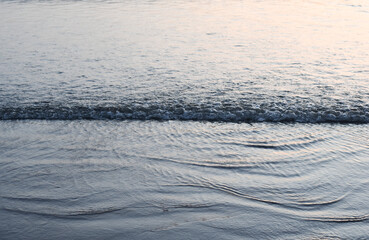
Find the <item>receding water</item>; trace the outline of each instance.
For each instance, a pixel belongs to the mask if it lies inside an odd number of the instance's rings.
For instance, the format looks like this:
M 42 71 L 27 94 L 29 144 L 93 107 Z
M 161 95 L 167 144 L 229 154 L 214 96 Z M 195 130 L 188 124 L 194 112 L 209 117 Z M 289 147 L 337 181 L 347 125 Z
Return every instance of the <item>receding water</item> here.
M 345 239 L 365 239 L 369 234 L 368 221 L 369 217 L 368 196 L 369 143 L 363 133 L 368 131 L 368 125 L 302 124 L 285 124 L 263 123 L 249 124 L 164 121 L 3 121 L 0 125 L 0 159 L 1 206 L 0 229 L 3 239 L 212 239 L 306 239 L 335 237 Z
M 303 1 L 258 1 L 254 0 L 210 1 L 12 1 L 0 0 L 0 239 L 366 239 L 369 235 L 369 137 L 369 3 L 363 0 Z

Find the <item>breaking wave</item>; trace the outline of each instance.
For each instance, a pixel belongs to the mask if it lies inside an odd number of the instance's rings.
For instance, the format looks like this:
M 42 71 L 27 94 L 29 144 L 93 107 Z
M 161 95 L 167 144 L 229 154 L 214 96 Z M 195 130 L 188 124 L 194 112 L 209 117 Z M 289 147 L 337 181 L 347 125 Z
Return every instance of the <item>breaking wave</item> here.
M 320 107 L 303 107 L 299 106 L 282 108 L 263 108 L 259 106 L 255 107 L 225 106 L 221 105 L 205 106 L 191 104 L 179 106 L 168 104 L 139 104 L 104 106 L 74 106 L 33 104 L 25 106 L 6 106 L 0 107 L 0 119 L 5 120 L 106 120 L 180 120 L 232 122 L 289 122 L 312 123 L 369 123 L 369 106 L 362 106 L 352 109 L 348 108 Z

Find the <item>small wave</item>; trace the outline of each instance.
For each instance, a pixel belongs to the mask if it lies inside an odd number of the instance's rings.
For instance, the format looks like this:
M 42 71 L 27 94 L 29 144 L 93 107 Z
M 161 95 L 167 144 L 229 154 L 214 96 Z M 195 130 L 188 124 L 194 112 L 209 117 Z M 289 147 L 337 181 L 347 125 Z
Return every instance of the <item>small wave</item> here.
M 18 197 L 4 196 L 0 196 L 2 198 L 10 200 L 15 201 L 39 202 L 59 202 L 74 201 L 81 198 L 83 197 L 64 198 L 50 198 L 32 197 Z
M 94 106 L 66 106 L 60 105 L 56 106 L 35 104 L 28 106 L 10 106 L 0 107 L 0 120 L 162 120 L 181 120 L 224 122 L 288 122 L 311 123 L 349 123 L 364 124 L 369 123 L 369 107 L 365 106 L 357 107 L 353 109 L 327 107 L 305 108 L 301 107 L 280 109 L 253 107 L 247 107 L 241 108 L 238 106 L 208 106 L 186 105 L 176 106 L 169 104 L 155 104 L 151 105 L 143 104 L 134 105 Z
M 66 203 L 73 202 L 77 200 L 85 199 L 90 198 L 98 194 L 103 194 L 109 191 L 102 191 L 100 192 L 94 192 L 87 194 L 80 194 L 77 196 L 72 196 L 56 197 L 52 198 L 48 197 L 44 197 L 24 196 L 12 196 L 0 195 L 0 198 L 6 199 L 12 201 L 12 202 L 19 201 L 25 203 L 26 205 L 32 202 L 39 202 L 58 203 Z
M 199 162 L 187 160 L 181 160 L 172 158 L 154 157 L 145 156 L 145 158 L 156 161 L 170 162 L 174 163 L 204 167 L 218 168 L 225 169 L 234 169 L 251 168 L 256 166 L 258 164 L 247 162 L 229 162 L 225 163 L 223 162 L 205 161 Z
M 144 209 L 150 207 L 156 207 L 158 206 L 146 205 L 140 206 L 121 206 L 99 207 L 89 207 L 81 208 L 73 210 L 74 209 L 67 210 L 69 207 L 65 207 L 66 210 L 60 210 L 53 208 L 31 209 L 26 208 L 10 207 L 3 207 L 2 210 L 12 212 L 23 214 L 32 214 L 41 216 L 52 217 L 63 218 L 80 217 L 105 214 L 114 212 L 125 211 L 129 211 L 139 209 Z M 198 206 L 196 208 L 206 207 L 206 206 Z M 186 206 L 182 206 L 184 209 Z M 194 209 L 196 206 L 192 206 Z M 179 209 L 181 206 L 178 206 Z M 191 206 L 188 206 L 189 209 Z
M 356 216 L 338 217 L 317 217 L 305 218 L 304 220 L 310 221 L 329 222 L 343 223 L 354 222 L 360 222 L 369 220 L 369 214 L 367 215 Z
M 91 209 L 86 209 L 68 212 L 63 213 L 59 213 L 54 211 L 49 211 L 45 210 L 41 211 L 35 211 L 23 209 L 13 208 L 4 208 L 2 209 L 10 212 L 14 212 L 24 214 L 33 214 L 43 216 L 58 217 L 63 218 L 79 216 L 92 215 L 96 215 L 114 212 L 124 210 L 124 208 L 115 208 L 111 207 L 111 208 Z
M 224 142 L 224 144 L 235 145 L 241 146 L 244 147 L 257 148 L 268 149 L 283 150 L 287 150 L 299 148 L 303 148 L 310 145 L 324 140 L 322 139 L 312 139 L 314 140 L 309 140 L 302 142 L 293 143 L 279 144 L 262 143 L 258 143 L 250 142 L 246 143 L 232 142 Z
M 200 187 L 205 188 L 222 191 L 222 192 L 238 197 L 259 202 L 293 208 L 299 208 L 297 209 L 305 208 L 320 207 L 337 203 L 344 199 L 346 195 L 341 196 L 335 199 L 333 199 L 325 201 L 299 202 L 300 201 L 292 202 L 288 201 L 288 202 L 279 201 L 270 199 L 260 198 L 259 197 L 243 193 L 240 191 L 229 186 L 222 184 L 220 184 L 205 182 L 200 184 L 196 183 L 188 183 L 180 185 L 177 186 L 179 186 Z

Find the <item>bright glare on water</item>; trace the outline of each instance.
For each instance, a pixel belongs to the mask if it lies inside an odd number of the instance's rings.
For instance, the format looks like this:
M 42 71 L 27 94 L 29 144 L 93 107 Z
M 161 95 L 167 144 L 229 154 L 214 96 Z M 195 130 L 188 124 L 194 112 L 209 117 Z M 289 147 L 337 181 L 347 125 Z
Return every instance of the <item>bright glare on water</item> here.
M 149 1 L 22 1 L 0 0 L 0 239 L 366 239 L 369 235 L 369 180 L 368 176 L 369 164 L 369 3 L 363 0 L 303 1 L 266 0 L 172 1 L 167 0 Z

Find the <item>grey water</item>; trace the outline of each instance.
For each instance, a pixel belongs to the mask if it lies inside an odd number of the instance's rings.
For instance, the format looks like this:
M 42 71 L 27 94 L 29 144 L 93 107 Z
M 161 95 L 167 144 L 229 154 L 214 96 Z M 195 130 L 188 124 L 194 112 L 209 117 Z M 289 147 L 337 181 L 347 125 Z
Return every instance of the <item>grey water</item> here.
M 369 83 L 369 3 L 363 0 L 303 1 L 257 0 L 175 1 L 22 1 L 0 0 L 0 239 L 369 239 L 369 176 Z

